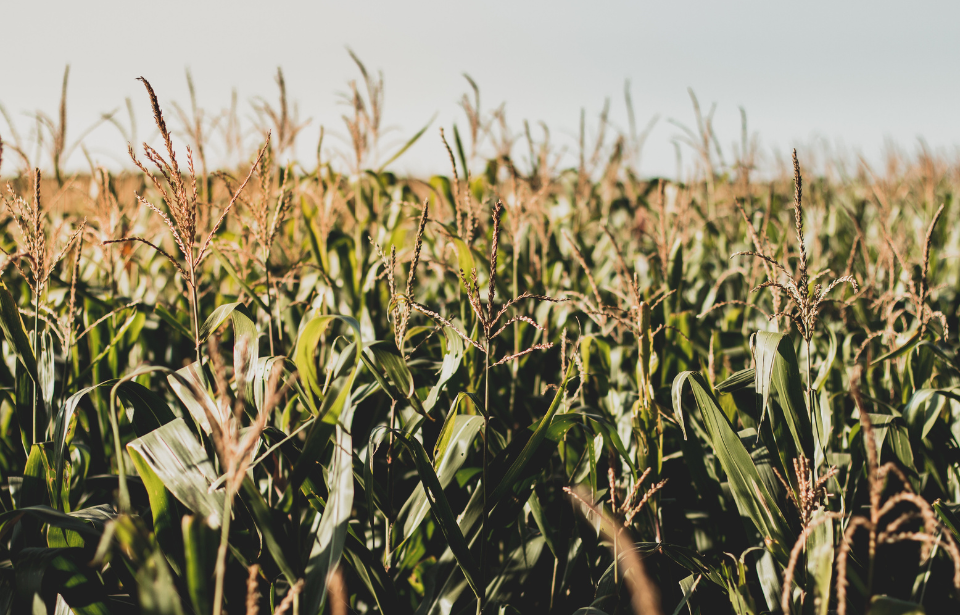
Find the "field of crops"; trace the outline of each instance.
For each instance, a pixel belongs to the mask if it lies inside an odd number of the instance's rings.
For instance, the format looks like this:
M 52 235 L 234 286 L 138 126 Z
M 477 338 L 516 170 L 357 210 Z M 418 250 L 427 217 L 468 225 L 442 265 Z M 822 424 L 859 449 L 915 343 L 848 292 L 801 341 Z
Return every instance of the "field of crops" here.
M 431 127 L 413 136 L 450 154 L 447 174 L 415 179 L 390 172 L 405 146 L 380 154 L 382 82 L 359 63 L 336 157 L 320 131 L 317 160 L 286 164 L 298 140 L 313 139 L 292 116 L 285 95 L 258 108 L 257 147 L 238 168 L 215 171 L 206 151 L 240 146 L 236 114 L 213 121 L 196 108 L 176 106 L 148 83 L 133 107 L 154 117 L 153 145 L 132 144 L 130 171 L 68 173 L 65 116 L 37 119 L 45 150 L 13 133 L 2 134 L 0 440 L 0 615 L 7 613 L 282 613 L 489 614 L 946 613 L 960 608 L 960 361 L 957 357 L 960 299 L 959 165 L 922 149 L 912 156 L 891 154 L 885 169 L 835 164 L 818 177 L 801 147 L 777 174 L 757 169 L 755 141 L 725 150 L 695 103 L 686 148 L 698 162 L 682 181 L 637 176 L 643 134 L 633 124 L 620 132 L 604 119 L 583 122 L 577 161 L 569 165 L 540 128 L 512 132 L 502 113 L 480 108 L 478 90 L 469 82 L 460 127 Z

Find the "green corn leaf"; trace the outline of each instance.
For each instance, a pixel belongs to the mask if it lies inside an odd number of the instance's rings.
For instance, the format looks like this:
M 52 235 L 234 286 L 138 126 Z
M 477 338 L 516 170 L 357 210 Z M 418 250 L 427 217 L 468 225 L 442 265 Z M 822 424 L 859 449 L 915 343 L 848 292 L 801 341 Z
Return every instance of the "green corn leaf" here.
M 39 383 L 37 360 L 34 353 L 17 305 L 12 295 L 4 283 L 0 280 L 0 324 L 6 339 L 15 353 L 19 362 L 24 366 L 26 372 L 35 383 Z
M 222 324 L 229 318 L 234 310 L 242 305 L 241 301 L 218 306 L 203 323 L 200 328 L 199 335 L 200 344 L 206 342 L 210 335 L 219 329 Z
M 274 523 L 269 509 L 261 494 L 256 488 L 248 475 L 244 480 L 241 488 L 244 495 L 244 501 L 250 509 L 265 543 L 271 555 L 285 577 L 288 583 L 293 584 L 297 582 L 297 576 L 288 561 L 287 556 L 277 538 L 277 533 L 274 528 Z
M 106 523 L 113 513 L 101 507 L 93 507 L 69 513 L 65 513 L 48 506 L 39 505 L 20 508 L 0 514 L 0 538 L 4 537 L 19 523 L 26 517 L 50 526 L 72 531 L 95 542 L 101 537 Z
M 422 445 L 410 435 L 397 430 L 397 441 L 406 447 L 413 455 L 424 492 L 450 548 L 454 555 L 468 583 L 478 598 L 483 595 L 483 589 L 479 583 L 480 577 L 479 570 L 469 550 L 467 543 L 447 500 L 437 475 Z
M 164 399 L 159 395 L 142 385 L 134 381 L 122 381 L 116 388 L 118 397 L 127 409 L 132 409 L 132 424 L 137 435 L 142 436 L 172 421 L 177 418 Z M 111 385 L 115 381 L 109 381 Z M 109 383 L 103 383 L 101 386 Z
M 306 383 L 306 396 L 322 394 L 322 389 L 318 381 L 315 356 L 321 334 L 332 321 L 339 320 L 350 326 L 354 336 L 356 350 L 353 354 L 353 363 L 349 375 L 338 378 L 331 385 L 318 410 L 319 419 L 312 426 L 303 445 L 302 452 L 294 467 L 293 473 L 285 495 L 283 509 L 290 510 L 292 494 L 299 490 L 304 480 L 327 448 L 341 414 L 349 404 L 353 386 L 360 364 L 359 356 L 364 352 L 359 323 L 352 318 L 334 315 L 327 316 L 315 316 L 306 324 L 299 337 L 294 354 L 294 361 L 297 367 L 300 380 Z
M 47 417 L 53 415 L 53 403 L 55 380 L 55 350 L 53 346 L 53 338 L 49 330 L 43 330 L 40 335 L 40 352 L 37 365 L 39 380 L 39 384 L 38 388 Z
M 810 417 L 804 401 L 804 389 L 801 379 L 798 361 L 789 336 L 784 334 L 768 332 L 757 332 L 754 339 L 756 367 L 756 391 L 762 410 L 760 423 L 766 412 L 771 391 L 775 391 L 797 452 L 802 453 L 808 458 L 813 458 L 813 444 Z
M 138 452 L 137 448 L 128 446 L 128 450 L 135 469 L 140 477 L 147 491 L 151 512 L 154 533 L 158 544 L 167 556 L 170 562 L 178 572 L 185 570 L 185 563 L 180 555 L 183 553 L 182 520 L 180 508 L 174 496 L 166 486 L 161 478 L 147 462 L 143 455 Z
M 431 388 L 423 405 L 425 412 L 430 412 L 436 404 L 445 385 L 452 378 L 459 368 L 464 354 L 464 343 L 461 337 L 448 327 L 444 327 L 444 333 L 447 351 L 444 355 L 439 376 L 436 383 Z
M 60 493 L 63 487 L 64 469 L 65 462 L 68 457 L 68 450 L 75 431 L 77 419 L 75 412 L 82 398 L 87 394 L 97 388 L 111 383 L 102 383 L 102 384 L 86 388 L 68 398 L 58 413 L 55 421 L 53 446 L 54 446 L 53 462 L 56 479 L 55 492 Z
M 21 444 L 24 454 L 28 455 L 34 441 L 43 439 L 43 434 L 47 424 L 42 402 L 39 401 L 35 385 L 23 364 L 18 361 L 14 369 L 15 377 L 15 389 L 13 395 L 13 400 L 18 424 L 20 428 Z
M 475 415 L 454 415 L 452 420 L 448 421 L 438 442 L 438 448 L 433 466 L 437 475 L 441 489 L 446 489 L 464 462 L 473 442 L 483 425 L 482 417 Z M 429 512 L 430 503 L 423 483 L 419 483 L 404 504 L 397 518 L 397 526 L 403 529 L 398 537 L 405 541 L 411 536 Z
M 219 538 L 218 532 L 207 524 L 203 517 L 192 515 L 185 515 L 182 519 L 182 530 L 185 568 L 183 576 L 189 597 L 195 613 L 208 613 L 212 611 L 212 599 L 211 590 L 214 584 L 213 571 L 214 571 Z
M 213 525 L 220 526 L 225 494 L 222 490 L 209 492 L 208 488 L 218 476 L 203 447 L 199 444 L 183 419 L 178 418 L 145 435 L 128 443 L 127 447 L 139 471 L 140 467 L 148 467 L 174 496 L 189 509 L 208 518 Z M 150 477 L 141 475 L 146 485 Z M 141 458 L 137 461 L 135 455 Z
M 382 347 L 375 342 L 366 347 L 374 356 L 377 364 L 385 371 L 391 382 L 403 396 L 408 398 L 414 394 L 414 385 L 413 378 L 404 360 L 401 356 Z
M 294 360 L 301 379 L 306 385 L 307 390 L 319 398 L 323 398 L 323 405 L 318 410 L 322 420 L 328 423 L 336 423 L 349 395 L 360 364 L 359 354 L 363 349 L 359 323 L 351 317 L 335 315 L 317 315 L 310 319 L 300 333 L 294 352 Z M 333 386 L 325 398 L 319 381 L 315 355 L 322 335 L 334 320 L 339 320 L 350 326 L 353 331 L 356 348 L 353 366 L 350 374 L 334 396 Z
M 715 389 L 717 393 L 731 393 L 748 388 L 755 385 L 756 377 L 756 371 L 753 367 L 736 372 L 728 378 L 716 385 Z
M 27 548 L 18 553 L 13 564 L 16 573 L 17 589 L 27 604 L 33 603 L 34 596 L 39 596 L 41 601 L 56 602 L 56 594 L 60 594 L 71 610 L 78 615 L 109 615 L 111 611 L 106 604 L 107 592 L 96 571 L 88 566 L 89 554 L 82 549 L 76 548 L 57 548 L 53 549 Z
M 489 504 L 491 508 L 511 489 L 525 467 L 533 457 L 540 445 L 546 437 L 553 419 L 562 404 L 563 399 L 567 384 L 576 372 L 575 366 L 572 362 L 560 385 L 550 406 L 544 416 L 539 422 L 534 433 L 527 442 L 518 457 L 510 466 L 499 483 L 489 496 Z
M 379 175 L 392 163 L 402 156 L 409 148 L 413 146 L 426 131 L 435 120 L 438 114 L 435 114 L 428 122 L 427 124 L 416 133 L 395 153 L 389 158 L 377 169 L 376 174 Z
M 501 566 L 499 574 L 491 580 L 488 586 L 488 599 L 497 600 L 500 596 L 501 591 L 506 583 L 523 583 L 539 559 L 543 551 L 545 541 L 542 535 L 534 538 L 527 540 L 508 555 L 505 562 Z
M 192 331 L 180 322 L 172 312 L 163 305 L 158 304 L 154 306 L 153 311 L 158 316 L 166 323 L 172 327 L 184 337 L 192 341 L 194 339 Z
M 343 410 L 340 421 L 343 426 L 337 425 L 332 459 L 327 480 L 329 493 L 316 534 L 305 573 L 306 586 L 303 603 L 307 613 L 319 613 L 325 601 L 330 578 L 334 573 L 343 551 L 353 506 L 353 473 L 352 438 L 349 432 L 352 423 L 353 407 L 349 405 Z
M 832 329 L 828 329 L 829 339 L 827 354 L 818 371 L 817 376 L 813 384 L 813 389 L 818 392 L 822 390 L 824 385 L 836 359 L 838 348 L 838 343 L 836 334 Z
M 953 536 L 954 540 L 960 542 L 960 515 L 955 506 L 951 506 L 938 499 L 933 503 L 933 507 L 939 519 Z
M 183 610 L 178 592 L 168 565 L 161 552 L 158 550 L 153 552 L 136 573 L 136 586 L 142 613 L 150 615 L 183 615 Z
M 696 577 L 692 574 L 682 579 L 679 583 L 683 594 L 683 598 L 673 612 L 673 615 L 680 615 L 695 591 L 700 579 L 699 575 Z
M 230 277 L 234 279 L 254 302 L 265 312 L 269 315 L 270 311 L 268 307 L 253 289 L 244 281 L 230 262 L 218 249 L 215 245 L 211 244 L 212 252 L 216 255 L 218 260 Z M 188 333 L 189 338 L 193 335 Z
M 870 367 L 875 366 L 887 360 L 898 358 L 912 351 L 920 342 L 920 332 L 918 328 L 902 345 L 882 355 L 870 363 Z
M 558 552 L 553 539 L 553 533 L 548 525 L 540 500 L 535 490 L 531 490 L 531 493 L 527 503 L 527 507 L 534 519 L 536 525 L 544 539 L 546 545 L 555 558 L 559 558 Z
M 381 613 L 385 615 L 403 615 L 411 611 L 399 598 L 392 580 L 385 570 L 383 565 L 367 548 L 351 530 L 347 536 L 343 556 L 343 562 L 351 568 L 374 598 Z
M 96 365 L 113 351 L 123 340 L 126 333 L 137 321 L 142 319 L 142 315 L 135 310 L 124 322 L 116 332 L 114 336 L 106 346 L 101 350 L 99 354 L 89 361 L 71 383 L 71 385 L 83 381 L 93 370 Z
M 932 389 L 921 389 L 914 391 L 903 410 L 903 416 L 912 434 L 920 439 L 926 438 L 947 406 L 949 398 L 938 390 Z
M 471 250 L 463 240 L 455 236 L 452 240 L 456 248 L 458 260 L 458 266 L 463 272 L 469 276 L 472 269 L 476 268 L 476 266 L 473 254 Z
M 832 522 L 825 522 L 817 526 L 810 535 L 807 544 L 807 570 L 814 583 L 819 601 L 818 615 L 826 615 L 829 611 L 833 565 L 835 556 L 834 541 L 834 528 Z M 804 601 L 813 600 L 811 595 Z
M 674 410 L 676 415 L 683 415 L 679 397 L 687 384 L 691 389 L 701 413 L 710 443 L 729 481 L 732 494 L 741 514 L 751 519 L 761 535 L 772 540 L 771 550 L 781 564 L 786 566 L 789 550 L 796 540 L 775 500 L 768 491 L 751 457 L 730 425 L 715 399 L 708 391 L 700 373 L 687 371 L 677 375 L 673 386 Z
M 215 401 L 208 391 L 206 377 L 200 364 L 194 362 L 172 373 L 168 373 L 167 380 L 172 390 L 184 405 L 195 422 L 209 435 L 212 431 L 208 416 L 219 417 L 220 412 Z

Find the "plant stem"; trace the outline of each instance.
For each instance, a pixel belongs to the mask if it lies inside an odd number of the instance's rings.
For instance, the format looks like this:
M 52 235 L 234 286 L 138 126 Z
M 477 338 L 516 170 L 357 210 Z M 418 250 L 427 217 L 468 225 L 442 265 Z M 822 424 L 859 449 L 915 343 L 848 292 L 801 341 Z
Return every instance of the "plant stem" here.
M 122 444 L 119 429 L 116 407 L 116 392 L 117 386 L 115 385 L 111 391 L 110 396 L 110 414 L 111 428 L 114 441 L 118 475 L 118 507 L 120 512 L 124 513 L 128 511 L 130 507 L 129 493 L 127 484 Z
M 271 305 L 271 309 L 275 311 L 276 321 L 276 332 L 278 348 L 282 352 L 282 337 L 281 337 L 283 329 L 282 322 L 280 297 L 279 290 L 276 279 L 273 280 L 274 286 L 273 288 L 275 297 L 275 301 Z M 268 289 L 268 295 L 269 293 L 269 287 Z
M 72 337 L 73 337 L 72 323 L 71 328 L 68 334 L 67 340 L 63 349 L 63 361 L 64 363 L 61 382 L 61 392 L 59 400 L 59 406 L 62 406 L 66 396 L 66 389 L 68 381 L 70 362 L 69 358 L 73 345 Z
M 392 567 L 391 542 L 391 531 L 390 529 L 392 521 L 389 517 L 393 515 L 392 508 L 394 486 L 393 477 L 393 456 L 395 441 L 396 417 L 396 401 L 392 400 L 390 411 L 390 431 L 387 458 L 387 487 L 388 487 L 386 508 L 385 523 L 384 552 L 384 559 L 388 572 Z
M 273 309 L 270 279 L 270 273 L 267 264 L 267 260 L 269 257 L 269 252 L 264 260 L 264 266 L 266 278 L 267 295 L 268 321 L 268 331 L 269 347 L 271 356 L 275 356 L 274 347 L 273 320 Z
M 40 360 L 39 353 L 39 321 L 38 317 L 39 311 L 39 284 L 38 289 L 34 296 L 34 324 L 33 328 L 34 338 L 33 340 L 35 364 L 37 365 L 37 372 L 36 376 L 39 377 L 39 364 Z M 37 444 L 37 439 L 36 427 L 37 421 L 37 406 L 38 384 L 36 380 L 33 381 L 32 410 L 32 444 Z
M 807 395 L 808 415 L 811 422 L 812 429 L 819 439 L 819 432 L 816 426 L 817 425 L 814 406 L 814 393 L 812 385 L 812 375 L 811 352 L 812 348 L 810 339 L 806 339 L 806 359 L 807 381 Z M 814 481 L 819 478 L 816 463 L 814 463 L 813 467 Z M 825 446 L 825 443 L 820 442 L 820 446 Z
M 193 324 L 196 360 L 199 369 L 201 360 L 200 341 L 199 306 L 198 296 L 196 284 L 196 276 L 195 269 L 191 268 L 190 274 L 191 276 L 190 288 L 191 292 L 191 307 Z
M 482 612 L 485 601 L 486 586 L 485 581 L 485 528 L 488 516 L 487 491 L 488 478 L 487 473 L 488 446 L 489 406 L 489 390 L 490 350 L 489 332 L 487 331 L 484 373 L 484 404 L 483 415 L 484 419 L 483 436 L 483 448 L 482 471 L 483 506 L 480 533 L 481 548 L 480 569 L 480 583 L 481 595 L 478 604 L 478 613 Z
M 216 564 L 215 569 L 215 590 L 213 615 L 221 615 L 223 603 L 223 590 L 226 565 L 226 558 L 229 541 L 229 534 L 233 493 L 228 487 L 225 497 L 223 512 L 223 518 L 221 524 L 221 535 Z
M 512 361 L 512 376 L 510 390 L 510 399 L 509 410 L 510 416 L 513 416 L 515 405 L 515 400 L 519 366 L 519 361 Z M 518 282 L 519 242 L 514 240 L 513 253 L 513 268 L 512 293 L 515 298 L 519 295 Z M 513 324 L 514 342 L 514 355 L 520 352 L 520 345 L 519 320 Z

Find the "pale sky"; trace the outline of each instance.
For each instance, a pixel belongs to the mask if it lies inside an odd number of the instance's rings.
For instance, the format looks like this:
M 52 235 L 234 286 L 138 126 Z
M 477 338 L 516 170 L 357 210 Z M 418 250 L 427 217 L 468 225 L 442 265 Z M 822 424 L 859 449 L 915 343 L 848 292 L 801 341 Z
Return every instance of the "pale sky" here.
M 307 167 L 312 167 L 319 127 L 326 126 L 328 147 L 347 148 L 338 96 L 358 74 L 344 47 L 350 46 L 371 70 L 383 70 L 386 96 L 384 125 L 397 128 L 386 136 L 387 151 L 439 114 L 424 138 L 392 167 L 399 172 L 449 172 L 437 128 L 467 124 L 457 102 L 469 88 L 461 73 L 468 72 L 481 87 L 481 105 L 486 111 L 504 102 L 514 131 L 522 130 L 522 120 L 550 125 L 554 142 L 574 153 L 581 108 L 592 128 L 608 96 L 613 124 L 626 127 L 623 84 L 629 78 L 639 125 L 659 115 L 644 152 L 641 173 L 673 175 L 677 166 L 672 142 L 681 132 L 669 119 L 695 125 L 687 87 L 694 89 L 705 111 L 716 102 L 715 128 L 727 162 L 733 159 L 732 143 L 740 140 L 740 106 L 746 108 L 750 133 L 757 132 L 769 164 L 771 151 L 810 150 L 817 140 L 845 153 L 880 160 L 886 138 L 912 153 L 922 137 L 934 148 L 955 157 L 960 140 L 960 70 L 957 31 L 960 18 L 959 2 L 820 1 L 636 2 L 610 1 L 365 2 L 135 1 L 35 2 L 4 2 L 0 62 L 0 99 L 24 137 L 34 128 L 29 114 L 39 110 L 55 116 L 64 64 L 71 64 L 68 100 L 68 142 L 102 114 L 133 101 L 141 140 L 152 135 L 147 97 L 135 78 L 142 75 L 152 81 L 172 127 L 178 127 L 171 102 L 188 103 L 184 68 L 192 69 L 201 105 L 211 117 L 229 105 L 232 89 L 237 88 L 242 119 L 252 118 L 250 101 L 258 96 L 276 101 L 275 70 L 280 65 L 302 119 L 312 118 L 298 143 Z M 96 160 L 110 166 L 126 163 L 126 142 L 116 128 L 103 124 L 83 141 Z M 77 150 L 68 162 L 71 168 L 85 168 L 84 156 Z M 10 127 L 0 118 L 0 135 L 10 141 Z M 515 157 L 522 161 L 526 146 L 516 148 Z M 10 154 L 3 173 L 13 172 Z

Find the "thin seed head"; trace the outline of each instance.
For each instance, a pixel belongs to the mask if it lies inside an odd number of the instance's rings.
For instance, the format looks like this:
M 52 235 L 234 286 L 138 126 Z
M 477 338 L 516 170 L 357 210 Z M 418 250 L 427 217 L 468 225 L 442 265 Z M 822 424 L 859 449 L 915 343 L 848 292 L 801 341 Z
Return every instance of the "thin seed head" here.
M 425 198 L 416 236 L 416 241 L 413 259 L 411 263 L 407 281 L 405 294 L 409 297 L 412 296 L 413 288 L 413 284 L 415 280 L 417 267 L 419 262 L 422 246 L 422 240 L 428 216 L 428 200 Z
M 488 314 L 493 314 L 494 308 L 496 289 L 496 281 L 499 240 L 501 216 L 503 208 L 502 202 L 498 200 L 494 208 L 493 217 L 493 233 L 490 257 L 490 263 L 488 301 Z
M 802 180 L 799 163 L 795 148 L 792 156 L 793 160 L 795 187 L 795 227 L 800 255 L 799 280 L 798 286 L 805 292 L 806 282 L 808 278 L 807 255 L 804 244 L 803 227 L 802 216 L 803 218 L 802 197 Z
M 41 172 L 38 167 L 35 171 L 34 194 L 34 211 L 33 228 L 34 254 L 35 266 L 39 269 L 34 274 L 38 289 L 42 289 L 48 273 L 45 266 L 46 256 L 46 239 L 43 227 L 43 214 L 41 202 Z

